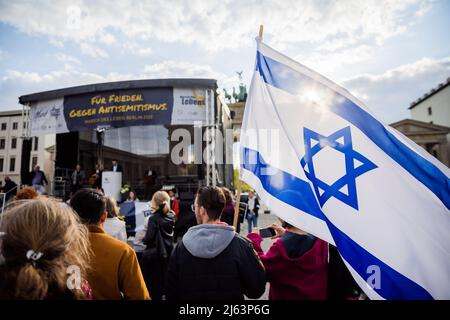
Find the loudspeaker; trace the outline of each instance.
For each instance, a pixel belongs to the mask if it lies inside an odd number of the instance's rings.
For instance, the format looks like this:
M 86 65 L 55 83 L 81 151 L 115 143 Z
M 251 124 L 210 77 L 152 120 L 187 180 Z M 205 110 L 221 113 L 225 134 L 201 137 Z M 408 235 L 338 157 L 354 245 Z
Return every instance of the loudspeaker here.
M 22 144 L 22 149 L 21 168 L 20 172 L 21 176 L 21 183 L 24 184 L 31 185 L 30 172 L 30 163 L 32 144 L 32 139 L 23 139 Z
M 204 165 L 202 164 L 198 164 L 197 167 L 197 176 L 199 180 L 203 180 L 205 178 L 204 169 Z
M 56 134 L 56 153 L 55 166 L 58 168 L 68 168 L 73 169 L 76 165 L 78 160 L 78 156 L 79 136 L 78 132 L 71 132 L 67 133 Z

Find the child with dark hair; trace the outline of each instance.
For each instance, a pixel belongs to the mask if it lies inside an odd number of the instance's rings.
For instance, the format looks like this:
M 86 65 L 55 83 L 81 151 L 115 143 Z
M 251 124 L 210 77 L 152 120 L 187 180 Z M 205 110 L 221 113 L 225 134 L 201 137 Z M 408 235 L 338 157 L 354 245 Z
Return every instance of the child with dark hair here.
M 126 202 L 132 202 L 139 201 L 139 200 L 136 195 L 135 191 L 129 191 L 128 198 L 127 196 Z

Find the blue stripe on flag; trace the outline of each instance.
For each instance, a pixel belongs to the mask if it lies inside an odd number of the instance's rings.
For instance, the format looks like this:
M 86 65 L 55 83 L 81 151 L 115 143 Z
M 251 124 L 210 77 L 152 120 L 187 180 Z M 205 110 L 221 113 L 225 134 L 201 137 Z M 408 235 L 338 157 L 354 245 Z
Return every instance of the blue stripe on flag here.
M 308 182 L 272 166 L 267 164 L 259 152 L 244 147 L 243 154 L 242 168 L 251 172 L 259 179 L 265 191 L 274 197 L 302 211 L 326 222 L 331 234 L 340 253 L 343 257 L 363 279 L 367 279 L 371 275 L 367 273 L 370 266 L 378 266 L 380 270 L 381 287 L 372 289 L 385 299 L 407 299 L 411 300 L 416 299 L 433 299 L 431 295 L 423 288 L 408 278 L 404 276 L 380 260 L 364 249 L 338 228 L 327 218 L 318 205 L 313 192 Z M 272 173 L 270 176 L 263 173 L 268 172 Z M 276 184 L 271 182 L 276 180 Z
M 266 164 L 263 158 L 258 152 L 245 148 L 243 155 L 245 159 L 243 163 L 246 170 L 250 171 L 261 180 L 265 190 L 276 198 L 292 206 L 310 214 L 317 218 L 324 220 L 326 219 L 318 204 L 314 195 L 311 191 L 309 183 L 278 169 Z M 264 174 L 264 172 L 269 172 L 275 174 Z M 289 185 L 289 188 L 284 188 Z
M 313 84 L 316 86 L 330 90 L 340 97 L 344 99 L 344 102 L 331 106 L 329 110 L 350 122 L 357 127 L 380 148 L 395 161 L 437 196 L 448 209 L 450 209 L 450 179 L 438 168 L 433 164 L 416 153 L 400 141 L 384 127 L 385 126 L 360 107 L 350 100 L 336 92 L 327 86 L 301 73 L 282 63 L 263 55 L 261 52 L 257 51 L 257 70 L 265 82 L 275 87 L 293 94 L 298 94 L 301 87 Z

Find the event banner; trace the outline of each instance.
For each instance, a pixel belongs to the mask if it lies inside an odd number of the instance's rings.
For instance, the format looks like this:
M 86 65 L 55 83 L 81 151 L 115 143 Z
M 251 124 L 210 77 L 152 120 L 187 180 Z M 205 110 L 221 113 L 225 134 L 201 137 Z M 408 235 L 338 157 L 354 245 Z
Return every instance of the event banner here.
M 48 133 L 63 133 L 69 131 L 67 127 L 63 112 L 64 108 L 64 100 L 65 99 L 61 98 L 50 100 L 40 101 L 33 106 L 30 110 L 30 115 L 31 119 L 30 126 L 32 135 L 36 136 L 36 135 Z
M 149 88 L 147 89 L 137 89 L 114 91 L 107 91 L 99 93 L 85 94 L 65 97 L 64 104 L 64 115 L 69 131 L 79 131 L 92 128 L 122 127 L 146 124 L 170 124 L 173 105 L 173 88 Z
M 206 89 L 159 87 L 157 88 L 127 89 L 87 93 L 78 95 L 68 96 L 54 100 L 40 101 L 32 105 L 30 110 L 31 122 L 31 134 L 35 136 L 43 134 L 50 134 L 77 131 L 114 128 L 145 125 L 162 125 L 179 124 L 190 125 L 201 122 L 204 126 L 206 122 Z

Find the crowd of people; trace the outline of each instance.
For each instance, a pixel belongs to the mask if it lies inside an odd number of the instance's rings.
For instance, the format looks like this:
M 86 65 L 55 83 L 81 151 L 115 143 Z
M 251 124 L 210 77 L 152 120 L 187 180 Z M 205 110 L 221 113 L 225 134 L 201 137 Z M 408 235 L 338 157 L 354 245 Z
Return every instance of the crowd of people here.
M 180 238 L 176 238 L 175 229 L 177 214 L 174 209 L 180 209 L 174 190 L 165 191 L 161 190 L 153 194 L 150 204 L 152 214 L 145 219 L 142 241 L 146 248 L 139 257 L 127 240 L 125 222 L 120 219 L 116 200 L 106 196 L 99 190 L 84 188 L 76 190 L 68 202 L 41 195 L 32 187 L 21 189 L 9 204 L 0 221 L 0 299 L 85 299 L 194 300 L 241 300 L 245 298 L 257 299 L 265 293 L 266 283 L 270 283 L 269 299 L 275 300 L 336 298 L 339 288 L 330 286 L 329 273 L 342 279 L 342 272 L 336 268 L 330 271 L 329 244 L 283 221 L 278 225 L 269 226 L 275 230 L 274 241 L 266 253 L 261 246 L 263 239 L 257 227 L 258 200 L 253 191 L 249 194 L 247 202 L 249 213 L 246 217 L 250 226 L 248 235 L 244 238 L 234 226 L 234 205 L 232 192 L 225 188 L 206 186 L 197 191 L 192 208 L 196 221 Z M 352 291 L 355 287 L 350 287 L 338 297 L 344 299 L 358 296 Z M 131 194 L 129 201 L 135 200 Z
M 79 190 L 87 187 L 102 191 L 102 178 L 105 167 L 102 162 L 97 162 L 93 171 L 83 169 L 79 163 L 76 164 L 74 169 L 68 173 L 69 186 L 70 196 L 71 196 Z M 34 169 L 22 178 L 23 185 L 31 186 L 40 194 L 46 194 L 46 185 L 49 185 L 45 172 L 41 170 L 39 165 L 35 165 Z M 145 171 L 142 181 L 144 184 L 144 193 L 143 195 L 145 199 L 150 199 L 158 186 L 156 182 L 157 175 L 156 171 L 150 168 Z M 17 191 L 17 184 L 6 175 L 4 179 L 5 184 L 2 186 L 0 181 L 0 192 L 5 193 L 6 202 L 13 197 L 14 197 Z M 106 169 L 114 172 L 123 172 L 123 167 L 116 159 L 112 159 L 110 167 Z M 126 201 L 139 201 L 135 191 L 131 191 Z

